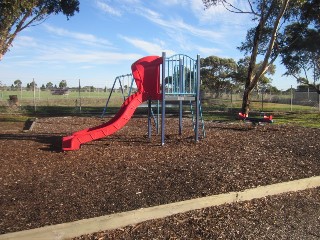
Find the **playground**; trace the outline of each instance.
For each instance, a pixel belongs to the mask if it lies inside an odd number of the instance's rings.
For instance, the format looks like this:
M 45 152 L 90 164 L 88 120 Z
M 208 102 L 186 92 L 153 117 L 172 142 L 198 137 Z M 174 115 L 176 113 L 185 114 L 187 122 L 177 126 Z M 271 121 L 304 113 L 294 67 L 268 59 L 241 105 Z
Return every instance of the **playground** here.
M 271 123 L 271 118 L 263 125 L 248 124 L 241 120 L 225 121 L 203 121 L 199 96 L 197 61 L 169 59 L 168 64 L 177 63 L 169 77 L 158 67 L 163 59 L 153 57 L 139 61 L 148 72 L 135 65 L 132 69 L 138 90 L 125 99 L 117 115 L 100 117 L 76 116 L 50 116 L 38 118 L 29 126 L 29 130 L 23 131 L 24 126 L 21 122 L 16 124 L 2 123 L 0 129 L 0 149 L 1 153 L 0 184 L 0 235 L 35 228 L 146 208 L 225 193 L 241 191 L 258 187 L 308 178 L 320 175 L 319 128 L 308 128 L 289 125 Z M 319 227 L 319 187 L 304 191 L 200 210 L 102 233 L 81 237 L 77 239 L 118 239 L 191 238 L 241 238 L 250 233 L 253 239 L 258 236 L 262 238 L 278 238 L 290 236 L 297 239 L 315 239 L 320 236 Z M 151 105 L 164 105 L 168 99 L 178 106 L 175 114 L 166 114 L 166 107 L 162 107 L 158 114 L 151 114 Z M 193 102 L 194 114 L 183 112 L 183 102 Z M 136 114 L 135 109 L 144 102 L 148 102 L 143 114 Z M 158 80 L 150 83 L 143 81 L 149 78 Z M 219 224 L 211 219 L 222 219 Z M 160 77 L 165 84 L 159 84 Z M 255 232 L 257 228 L 262 232 Z

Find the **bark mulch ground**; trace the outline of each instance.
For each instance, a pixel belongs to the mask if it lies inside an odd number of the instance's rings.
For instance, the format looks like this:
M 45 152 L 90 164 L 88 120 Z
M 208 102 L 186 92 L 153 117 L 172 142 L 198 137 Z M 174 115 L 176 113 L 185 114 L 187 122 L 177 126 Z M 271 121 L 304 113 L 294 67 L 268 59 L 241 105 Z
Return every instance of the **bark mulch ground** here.
M 181 214 L 177 214 L 167 218 L 152 220 L 114 230 L 90 234 L 74 238 L 74 240 L 92 240 L 115 239 L 250 239 L 254 240 L 259 239 L 288 239 L 315 240 L 320 239 L 320 188 L 314 189 L 280 195 L 238 203 L 230 204 L 193 211 Z
M 83 145 L 79 151 L 61 152 L 61 137 L 81 129 L 102 123 L 101 118 L 85 117 L 39 118 L 31 133 L 16 129 L 0 129 L 0 183 L 0 234 L 35 228 L 43 226 L 72 221 L 179 201 L 287 181 L 320 175 L 320 143 L 319 139 L 320 129 L 305 128 L 275 124 L 255 127 L 240 122 L 232 123 L 206 122 L 207 137 L 199 142 L 194 144 L 194 136 L 190 119 L 184 119 L 183 135 L 179 136 L 177 119 L 167 119 L 166 128 L 166 144 L 160 147 L 160 137 L 153 134 L 151 141 L 147 138 L 147 118 L 132 118 L 128 125 L 114 135 Z M 309 238 L 319 236 L 319 231 L 313 229 L 314 224 L 319 224 L 319 188 L 290 195 L 275 197 L 196 211 L 150 222 L 94 236 L 90 239 L 109 238 L 170 238 L 207 238 L 223 237 L 230 230 L 235 238 L 253 239 L 258 229 L 264 229 L 266 239 L 274 239 L 272 234 L 278 224 L 272 222 L 280 212 L 295 204 L 296 213 L 301 208 L 310 218 L 302 227 L 307 228 L 308 221 L 312 223 Z M 280 238 L 293 229 L 299 229 L 293 221 L 289 226 L 281 225 Z M 292 217 L 284 215 L 278 222 Z M 236 224 L 240 225 L 238 230 L 232 230 Z M 139 235 L 129 235 L 136 231 Z M 205 229 L 217 229 L 211 231 Z

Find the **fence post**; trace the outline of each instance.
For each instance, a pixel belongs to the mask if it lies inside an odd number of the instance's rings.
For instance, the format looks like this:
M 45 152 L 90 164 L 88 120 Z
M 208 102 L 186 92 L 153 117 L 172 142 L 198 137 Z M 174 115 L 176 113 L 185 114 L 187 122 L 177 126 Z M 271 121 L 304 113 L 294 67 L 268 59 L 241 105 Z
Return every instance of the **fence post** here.
M 36 112 L 36 92 L 35 81 L 33 77 L 33 98 L 34 108 L 34 112 Z
M 318 109 L 320 113 L 320 83 L 318 86 L 319 93 L 318 94 Z
M 79 112 L 81 115 L 81 89 L 80 78 L 79 80 L 79 89 L 78 93 L 79 97 Z
M 231 111 L 233 111 L 233 90 L 232 86 L 230 91 L 231 101 Z
M 290 103 L 290 107 L 292 113 L 293 98 L 293 93 L 292 84 L 291 87 L 291 92 Z

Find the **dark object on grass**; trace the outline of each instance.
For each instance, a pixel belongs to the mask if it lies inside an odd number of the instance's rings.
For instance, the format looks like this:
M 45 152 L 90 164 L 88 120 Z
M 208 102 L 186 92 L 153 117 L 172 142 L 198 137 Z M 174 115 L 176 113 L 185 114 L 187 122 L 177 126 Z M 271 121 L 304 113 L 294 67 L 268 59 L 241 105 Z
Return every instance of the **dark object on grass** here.
M 272 115 L 269 116 L 263 115 L 263 117 L 248 117 L 248 114 L 239 113 L 238 118 L 239 119 L 244 121 L 248 121 L 252 123 L 254 125 L 262 123 L 273 123 L 273 119 Z

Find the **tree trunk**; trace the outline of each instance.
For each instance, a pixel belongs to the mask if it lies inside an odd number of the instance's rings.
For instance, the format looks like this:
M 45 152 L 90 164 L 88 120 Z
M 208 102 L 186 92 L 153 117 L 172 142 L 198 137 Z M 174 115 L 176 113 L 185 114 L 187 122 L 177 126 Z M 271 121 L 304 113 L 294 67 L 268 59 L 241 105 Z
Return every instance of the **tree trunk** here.
M 254 88 L 258 82 L 259 78 L 263 75 L 268 68 L 270 64 L 269 60 L 272 52 L 277 35 L 277 33 L 280 21 L 284 14 L 286 10 L 290 0 L 283 0 L 280 11 L 276 18 L 275 23 L 274 21 L 271 37 L 268 44 L 268 48 L 265 54 L 264 59 L 260 68 L 255 74 L 254 72 L 254 68 L 256 64 L 256 60 L 258 53 L 258 47 L 260 43 L 261 35 L 262 30 L 271 13 L 271 6 L 266 15 L 262 14 L 258 25 L 255 30 L 255 33 L 253 41 L 253 46 L 249 65 L 247 78 L 246 80 L 241 111 L 244 114 L 249 114 L 249 108 L 250 104 L 249 97 L 251 92 Z M 275 61 L 274 58 L 271 62 Z
M 249 114 L 250 108 L 249 110 L 250 105 L 250 101 L 249 98 L 251 91 L 248 90 L 250 89 L 245 89 L 243 95 L 242 104 L 241 113 L 247 115 Z

